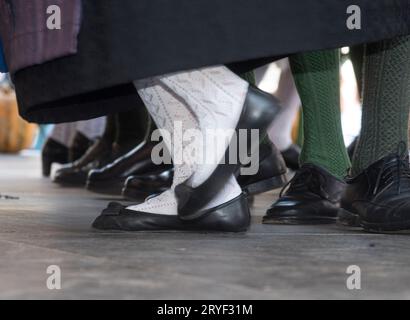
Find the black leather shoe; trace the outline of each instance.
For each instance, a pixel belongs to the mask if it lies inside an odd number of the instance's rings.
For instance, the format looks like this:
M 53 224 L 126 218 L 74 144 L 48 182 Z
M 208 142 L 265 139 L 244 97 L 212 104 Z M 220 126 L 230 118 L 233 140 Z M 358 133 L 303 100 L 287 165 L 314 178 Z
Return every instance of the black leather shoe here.
M 93 144 L 95 141 L 91 140 L 85 136 L 85 135 L 80 132 L 76 132 L 76 133 L 71 144 L 69 148 L 69 162 L 73 162 L 79 160 L 87 151 Z
M 288 168 L 292 170 L 297 171 L 300 167 L 299 160 L 301 152 L 301 148 L 297 145 L 294 144 L 284 151 L 282 151 L 282 155 Z
M 294 178 L 289 183 L 289 187 L 271 207 L 263 219 L 263 223 L 268 224 L 327 224 L 336 223 L 342 193 L 346 185 L 343 181 L 336 178 L 320 167 L 310 164 L 305 164 L 296 174 Z
M 249 176 L 247 175 L 240 175 L 238 170 L 238 182 L 245 194 L 249 196 L 258 194 L 282 187 L 287 183 L 287 169 L 283 159 L 277 148 L 271 143 L 265 143 L 260 146 L 259 159 L 259 169 L 256 175 Z M 122 195 L 126 198 L 141 200 L 152 194 L 159 194 L 165 191 L 171 187 L 173 179 L 173 167 L 152 174 L 129 177 L 125 183 Z
M 351 178 L 347 178 L 347 187 L 341 199 L 341 207 L 339 217 L 339 222 L 344 225 L 353 226 L 360 226 L 365 230 L 371 232 L 393 232 L 410 231 L 410 171 L 409 160 L 407 154 L 402 156 L 392 154 L 385 157 L 371 165 L 356 177 Z
M 110 158 L 112 151 L 112 144 L 108 142 L 104 139 L 98 139 L 94 144 L 80 159 L 59 169 L 56 173 L 53 180 L 54 182 L 62 185 L 75 186 L 84 186 L 87 179 L 88 173 L 91 169 L 101 167 L 105 161 Z
M 198 218 L 202 213 L 202 208 L 213 199 L 220 190 L 227 179 L 239 169 L 240 165 L 239 161 L 235 164 L 230 164 L 228 160 L 223 164 L 219 164 L 207 180 L 199 186 L 193 188 L 190 179 L 179 185 L 175 189 L 175 193 L 178 200 L 178 210 L 180 218 L 184 220 L 189 220 Z M 241 116 L 236 127 L 237 137 L 239 137 L 238 130 L 243 130 L 248 133 L 253 129 L 259 129 L 259 142 L 266 137 L 266 131 L 276 116 L 280 111 L 281 108 L 278 101 L 270 94 L 264 92 L 250 85 Z M 245 156 L 252 155 L 260 146 L 251 140 L 249 133 L 247 147 L 256 148 L 255 150 L 241 150 L 244 148 L 238 148 L 239 152 L 246 152 L 246 154 L 238 154 L 237 159 L 244 159 Z M 229 159 L 229 147 L 223 159 Z
M 154 170 L 158 170 L 158 166 L 152 162 L 151 155 L 152 150 L 155 144 L 150 142 L 143 142 L 128 153 L 117 159 L 113 162 L 100 169 L 94 169 L 89 172 L 87 182 L 87 189 L 97 193 L 114 194 L 121 194 L 126 179 L 132 175 L 139 175 L 153 172 Z
M 67 147 L 51 138 L 49 138 L 44 145 L 42 152 L 42 173 L 44 177 L 49 177 L 51 172 L 52 163 L 65 164 L 69 162 L 69 152 Z
M 287 183 L 287 167 L 281 154 L 274 144 L 269 142 L 261 144 L 259 150 L 259 167 L 258 172 L 254 175 L 240 175 L 240 170 L 238 170 L 238 175 L 237 180 L 243 191 L 246 195 L 251 196 L 259 194 L 282 187 Z
M 125 198 L 132 199 L 142 200 L 146 198 L 151 195 L 163 193 L 171 187 L 173 180 L 174 168 L 173 170 L 172 164 L 170 167 L 166 168 L 169 165 L 163 165 L 165 168 L 166 169 L 157 171 L 151 174 L 142 175 L 136 176 L 132 176 L 127 179 L 122 190 L 122 194 Z
M 145 231 L 186 231 L 209 232 L 244 232 L 250 227 L 250 214 L 246 198 L 243 194 L 238 197 L 217 207 L 204 211 L 200 218 L 195 219 L 188 221 L 183 221 L 177 216 L 162 215 L 128 210 L 118 203 L 111 203 L 93 223 L 93 227 L 99 230 Z

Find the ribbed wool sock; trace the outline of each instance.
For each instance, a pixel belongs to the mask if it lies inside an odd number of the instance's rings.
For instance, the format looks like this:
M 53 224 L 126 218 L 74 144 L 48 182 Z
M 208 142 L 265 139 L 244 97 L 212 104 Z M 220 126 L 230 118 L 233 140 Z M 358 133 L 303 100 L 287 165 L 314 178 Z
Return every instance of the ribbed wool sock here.
M 356 175 L 373 163 L 392 152 L 396 151 L 400 142 L 408 143 L 408 124 L 410 100 L 410 35 L 366 45 L 363 99 L 363 106 L 362 127 L 359 142 L 355 154 L 351 174 Z
M 301 158 L 301 164 L 310 163 L 324 168 L 336 177 L 341 178 L 345 176 L 350 166 L 350 161 L 344 143 L 341 124 L 340 97 L 340 54 L 339 50 L 328 50 L 299 54 L 290 57 L 290 61 L 295 81 L 302 103 L 303 110 L 304 140 Z

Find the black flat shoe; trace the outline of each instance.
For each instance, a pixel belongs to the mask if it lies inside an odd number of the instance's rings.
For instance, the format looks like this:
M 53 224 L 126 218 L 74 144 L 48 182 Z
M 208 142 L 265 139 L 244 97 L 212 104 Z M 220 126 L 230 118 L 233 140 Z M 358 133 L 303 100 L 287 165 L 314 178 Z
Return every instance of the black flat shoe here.
M 301 148 L 297 145 L 293 144 L 287 149 L 281 152 L 284 159 L 287 167 L 292 170 L 297 171 L 300 167 L 299 161 L 301 152 Z
M 44 177 L 49 177 L 51 172 L 52 163 L 65 164 L 69 162 L 69 150 L 67 147 L 51 138 L 49 138 L 44 145 L 42 152 L 42 173 Z
M 123 206 L 117 203 L 111 203 L 93 223 L 93 228 L 100 230 L 142 231 L 185 231 L 208 232 L 246 232 L 250 225 L 250 214 L 246 198 L 243 194 L 238 197 L 217 207 L 204 211 L 200 218 L 184 221 L 177 216 L 169 216 L 128 210 Z
M 320 167 L 310 164 L 305 164 L 296 174 L 294 178 L 289 183 L 289 187 L 271 207 L 267 212 L 263 220 L 263 224 L 329 224 L 336 223 L 339 207 L 340 209 L 340 199 L 345 186 L 345 182 L 336 178 Z
M 229 161 L 225 161 L 225 164 L 219 164 L 207 180 L 199 186 L 193 188 L 190 179 L 179 185 L 175 189 L 175 193 L 178 200 L 178 210 L 180 218 L 184 220 L 189 220 L 198 218 L 202 215 L 202 210 L 210 200 L 214 198 L 228 178 L 238 170 L 240 166 L 239 160 L 236 164 L 229 164 Z M 247 95 L 242 113 L 236 128 L 237 136 L 239 137 L 238 130 L 244 130 L 249 134 L 251 129 L 259 129 L 259 142 L 265 138 L 267 129 L 271 124 L 277 114 L 279 113 L 281 108 L 278 101 L 270 94 L 264 92 L 250 85 Z M 246 156 L 251 155 L 257 150 L 241 150 L 244 148 L 238 148 L 239 152 L 246 152 L 246 154 L 238 154 L 237 159 L 244 159 Z M 248 141 L 246 146 L 258 149 L 260 145 L 251 140 L 250 134 L 247 135 Z M 229 147 L 225 155 L 224 159 L 229 159 Z
M 88 190 L 99 193 L 107 194 L 120 195 L 128 177 L 135 175 L 149 174 L 163 166 L 157 166 L 152 162 L 151 155 L 152 150 L 155 144 L 150 142 L 143 142 L 128 153 L 118 158 L 113 162 L 100 169 L 94 169 L 89 172 L 86 186 Z
M 255 195 L 275 189 L 283 187 L 287 182 L 287 169 L 283 159 L 279 151 L 271 142 L 261 144 L 259 154 L 259 169 L 256 175 L 240 175 L 240 169 L 237 173 L 238 182 L 245 194 L 249 196 Z M 152 194 L 159 194 L 165 191 L 171 187 L 173 180 L 173 167 L 156 172 L 158 173 L 129 177 L 125 183 L 122 193 L 125 198 L 141 200 Z
M 392 154 L 385 157 L 371 165 L 356 177 L 346 179 L 347 187 L 341 199 L 341 207 L 339 217 L 339 223 L 347 226 L 362 227 L 365 231 L 385 233 L 394 232 L 410 232 L 410 171 L 409 160 L 407 154 L 402 156 Z

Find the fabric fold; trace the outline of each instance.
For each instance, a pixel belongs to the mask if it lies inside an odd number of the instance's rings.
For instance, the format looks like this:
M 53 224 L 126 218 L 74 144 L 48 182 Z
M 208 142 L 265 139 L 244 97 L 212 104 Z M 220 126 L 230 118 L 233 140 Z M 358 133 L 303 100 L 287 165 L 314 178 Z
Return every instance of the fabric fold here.
M 13 73 L 21 69 L 73 54 L 77 53 L 77 38 L 80 30 L 82 5 L 80 0 L 38 0 L 34 1 L 20 0 L 0 0 L 0 33 L 3 43 L 5 57 L 9 71 Z M 47 26 L 47 20 L 53 16 L 61 17 L 61 29 L 49 29 Z M 56 7 L 59 11 L 51 10 Z M 51 9 L 48 14 L 48 8 Z

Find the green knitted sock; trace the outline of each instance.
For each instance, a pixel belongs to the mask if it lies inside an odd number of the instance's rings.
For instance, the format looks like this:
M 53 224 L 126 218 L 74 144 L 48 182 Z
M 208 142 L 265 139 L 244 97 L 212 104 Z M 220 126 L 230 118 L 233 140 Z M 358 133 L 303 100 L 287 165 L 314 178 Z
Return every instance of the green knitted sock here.
M 362 130 L 353 161 L 352 175 L 357 175 L 370 165 L 388 154 L 396 151 L 400 142 L 408 143 L 408 125 L 410 98 L 410 35 L 367 45 L 365 57 L 365 66 L 363 100 Z
M 256 84 L 255 75 L 253 71 L 251 71 L 240 75 L 241 78 L 246 81 L 253 85 L 255 85 Z
M 303 110 L 304 140 L 301 157 L 301 164 L 309 163 L 317 165 L 324 168 L 336 177 L 341 178 L 345 176 L 350 165 L 350 161 L 344 143 L 341 125 L 340 104 L 340 54 L 339 50 L 328 50 L 294 55 L 290 58 L 290 62 L 296 85 L 302 102 Z

